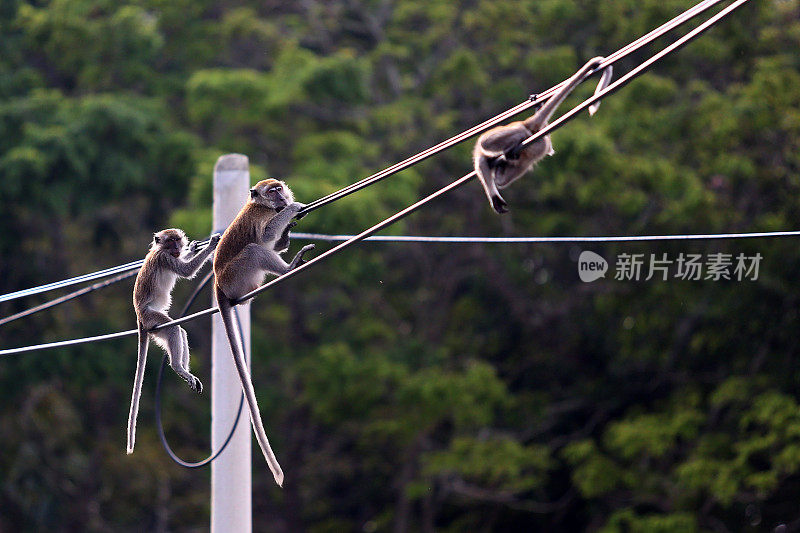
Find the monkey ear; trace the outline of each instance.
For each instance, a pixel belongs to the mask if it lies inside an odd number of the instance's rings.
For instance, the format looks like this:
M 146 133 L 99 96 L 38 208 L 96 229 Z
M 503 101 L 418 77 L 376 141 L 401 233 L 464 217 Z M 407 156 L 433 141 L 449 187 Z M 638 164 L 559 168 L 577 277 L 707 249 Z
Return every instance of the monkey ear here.
M 251 198 L 255 198 L 258 196 L 258 192 L 255 188 L 251 188 L 250 190 L 250 194 Z

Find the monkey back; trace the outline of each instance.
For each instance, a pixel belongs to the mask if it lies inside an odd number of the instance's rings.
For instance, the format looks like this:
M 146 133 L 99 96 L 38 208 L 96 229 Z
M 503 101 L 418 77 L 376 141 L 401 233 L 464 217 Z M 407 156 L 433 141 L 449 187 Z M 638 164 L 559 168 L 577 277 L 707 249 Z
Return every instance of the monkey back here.
M 225 276 L 225 267 L 250 243 L 261 243 L 261 237 L 268 222 L 277 214 L 275 210 L 263 205 L 252 202 L 248 202 L 240 211 L 236 217 L 223 234 L 217 247 L 213 263 L 213 268 L 217 281 Z

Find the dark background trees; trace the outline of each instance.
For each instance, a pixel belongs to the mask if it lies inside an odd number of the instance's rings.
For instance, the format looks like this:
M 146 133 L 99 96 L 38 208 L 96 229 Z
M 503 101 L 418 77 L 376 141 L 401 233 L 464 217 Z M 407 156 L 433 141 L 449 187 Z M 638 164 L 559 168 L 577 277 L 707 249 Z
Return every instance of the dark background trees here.
M 259 459 L 254 460 L 254 522 L 257 530 L 583 530 L 756 530 L 800 527 L 800 419 L 797 390 L 799 254 L 794 239 L 582 246 L 365 244 L 259 298 L 254 305 L 254 381 L 270 435 L 288 478 L 280 491 Z M 250 155 L 253 180 L 272 174 L 286 178 L 301 201 L 310 201 L 473 125 L 570 75 L 588 57 L 610 53 L 688 7 L 692 2 L 430 1 L 277 2 L 6 0 L 0 7 L 0 294 L 142 258 L 153 230 L 178 224 L 196 238 L 210 232 L 211 168 L 217 156 L 230 150 Z M 511 215 L 494 216 L 477 184 L 469 184 L 391 231 L 432 235 L 602 235 L 797 229 L 800 209 L 800 6 L 796 0 L 754 2 L 607 101 L 593 119 L 579 118 L 553 135 L 557 153 L 507 192 Z M 124 455 L 124 428 L 136 349 L 130 338 L 4 358 L 0 362 L 0 530 L 199 530 L 208 524 L 208 472 L 184 470 L 168 461 L 154 434 L 152 394 L 155 364 L 148 371 L 136 454 Z M 305 218 L 298 229 L 332 233 L 356 232 L 470 170 L 468 143 Z M 575 258 L 587 247 L 611 260 L 619 254 L 739 253 L 764 256 L 757 281 L 579 281 Z M 3 347 L 127 329 L 133 324 L 129 282 L 0 329 Z M 181 454 L 198 458 L 207 452 L 208 404 L 171 379 L 167 384 L 167 432 Z M 209 375 L 204 323 L 188 325 L 198 375 Z M 42 296 L 2 304 L 3 316 L 45 300 Z M 583 86 L 566 104 L 577 102 L 592 90 Z M 636 64 L 641 55 L 624 61 L 617 73 Z

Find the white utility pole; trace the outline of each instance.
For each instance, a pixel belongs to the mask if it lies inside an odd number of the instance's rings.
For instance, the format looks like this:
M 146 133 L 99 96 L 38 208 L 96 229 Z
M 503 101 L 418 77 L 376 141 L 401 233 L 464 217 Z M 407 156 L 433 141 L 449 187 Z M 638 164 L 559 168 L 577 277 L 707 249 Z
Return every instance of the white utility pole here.
M 211 533 L 235 532 L 240 533 L 250 533 L 252 529 L 251 480 L 251 427 L 249 412 L 245 405 L 237 429 L 227 447 L 211 465 Z M 242 392 L 241 386 L 220 315 L 216 313 L 213 317 L 212 342 L 212 429 L 211 434 L 212 450 L 218 450 L 227 438 L 235 419 Z M 226 228 L 233 220 L 248 199 L 250 185 L 249 164 L 247 156 L 239 154 L 228 154 L 220 157 L 214 166 L 213 229 L 217 231 Z M 236 306 L 243 329 L 243 345 L 249 364 L 251 351 L 250 340 L 250 306 L 249 302 Z

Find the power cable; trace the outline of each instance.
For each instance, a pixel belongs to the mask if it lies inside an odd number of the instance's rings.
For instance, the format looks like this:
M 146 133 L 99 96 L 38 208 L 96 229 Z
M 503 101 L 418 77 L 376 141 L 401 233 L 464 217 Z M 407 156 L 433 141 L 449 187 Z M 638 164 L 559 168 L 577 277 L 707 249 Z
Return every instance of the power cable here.
M 10 349 L 0 350 L 0 355 L 10 355 L 24 352 L 63 347 L 106 340 L 139 334 L 137 329 L 132 329 L 113 333 L 96 336 L 80 338 L 41 344 L 30 346 Z
M 145 260 L 141 259 L 136 261 L 131 262 L 90 273 L 85 274 L 51 283 L 17 291 L 0 296 L 0 303 L 7 301 L 37 294 L 102 278 L 125 272 L 137 271 L 142 265 Z M 198 246 L 204 246 L 209 242 L 209 238 L 202 241 L 198 241 Z
M 280 282 L 291 273 L 311 264 L 324 255 L 340 249 L 349 243 L 361 241 L 408 242 L 478 243 L 562 243 L 599 242 L 632 242 L 655 241 L 738 239 L 790 237 L 800 235 L 800 231 L 776 231 L 771 232 L 656 235 L 632 236 L 521 237 L 437 237 L 415 236 L 370 236 L 363 237 L 364 233 L 354 236 L 293 233 L 291 237 L 300 239 L 338 241 L 347 241 L 302 265 L 289 273 L 274 279 L 254 292 L 260 292 L 273 282 Z M 131 335 L 135 335 L 139 332 L 134 329 L 111 334 L 69 340 L 16 348 L 0 350 L 0 356 L 98 341 Z M 161 327 L 184 323 L 199 317 L 218 312 L 218 308 L 214 307 L 181 318 L 165 324 Z M 459 184 L 474 176 L 474 172 L 460 179 Z M 243 298 L 248 299 L 253 292 Z M 378 231 L 383 228 L 373 230 Z
M 311 211 L 349 195 L 412 166 L 475 135 L 484 131 L 523 111 L 539 105 L 545 100 L 557 92 L 567 81 L 565 81 L 519 104 L 488 120 L 421 152 L 372 175 L 312 202 L 299 211 L 298 215 L 302 216 Z M 589 76 L 603 70 L 630 54 L 718 3 L 723 0 L 705 0 L 696 5 L 614 53 L 605 58 L 599 66 L 592 70 Z
M 189 462 L 179 457 L 173 450 L 169 444 L 166 437 L 162 419 L 161 394 L 164 371 L 168 363 L 168 357 L 164 354 L 159 370 L 156 384 L 155 401 L 155 412 L 158 435 L 161 443 L 168 455 L 176 463 L 187 468 L 199 468 L 211 463 L 223 452 L 231 440 L 236 430 L 241 416 L 244 400 L 244 393 L 241 394 L 237 413 L 229 433 L 218 450 L 203 460 L 196 462 Z M 213 271 L 209 271 L 187 300 L 179 316 L 185 315 L 188 310 L 205 287 L 213 277 Z M 243 329 L 238 310 L 234 308 L 241 344 L 246 362 L 249 358 L 244 340 Z
M 129 270 L 113 278 L 72 292 L 65 295 L 7 317 L 0 319 L 0 326 L 10 322 L 56 306 L 94 291 L 137 275 L 140 268 L 144 260 L 136 261 L 137 266 L 131 271 L 129 264 L 120 266 L 114 268 Z M 84 275 L 80 277 L 92 276 L 97 277 L 102 277 L 107 275 L 104 271 Z M 79 278 L 72 278 L 69 280 L 63 280 L 70 285 L 87 280 L 73 281 Z M 198 246 L 203 246 L 208 243 L 208 239 L 198 242 Z
M 569 237 L 475 237 L 453 236 L 370 236 L 364 241 L 467 244 L 483 243 L 490 244 L 539 243 L 572 243 L 595 242 L 632 242 L 655 241 L 694 240 L 716 240 L 800 236 L 800 231 L 776 231 L 768 232 L 705 234 L 642 235 L 638 236 L 581 236 Z M 332 235 L 309 233 L 291 233 L 291 239 L 331 241 L 345 241 L 355 237 L 352 235 Z
M 131 270 L 138 270 L 141 266 L 144 260 L 140 260 L 109 268 L 92 273 L 82 275 L 52 283 L 17 291 L 0 296 L 0 303 L 11 300 L 44 292 L 93 280 L 113 275 Z
M 86 294 L 126 279 L 133 277 L 138 273 L 138 269 L 133 271 L 120 274 L 113 278 L 105 281 L 99 282 L 87 287 L 78 290 L 42 304 L 9 316 L 0 320 L 0 326 L 4 325 L 15 320 L 29 316 L 36 313 L 56 306 Z

